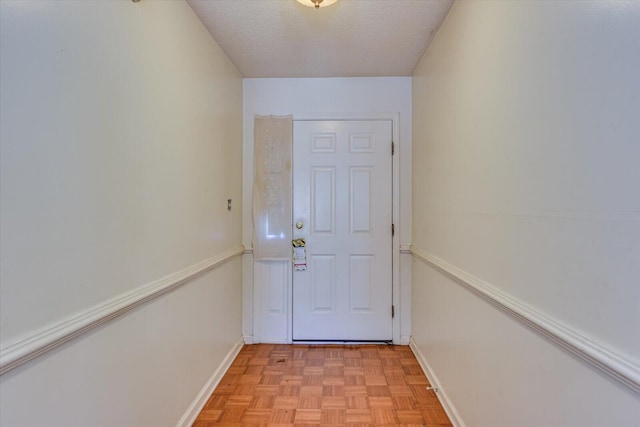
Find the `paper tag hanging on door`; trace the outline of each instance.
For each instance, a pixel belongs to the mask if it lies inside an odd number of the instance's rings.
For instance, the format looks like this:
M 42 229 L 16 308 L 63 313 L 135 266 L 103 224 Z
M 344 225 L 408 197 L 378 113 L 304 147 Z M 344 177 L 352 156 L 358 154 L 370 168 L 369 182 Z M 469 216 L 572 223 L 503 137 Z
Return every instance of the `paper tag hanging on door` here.
M 293 261 L 294 271 L 304 271 L 307 269 L 306 254 L 306 244 L 304 239 L 296 239 L 292 241 L 293 251 Z

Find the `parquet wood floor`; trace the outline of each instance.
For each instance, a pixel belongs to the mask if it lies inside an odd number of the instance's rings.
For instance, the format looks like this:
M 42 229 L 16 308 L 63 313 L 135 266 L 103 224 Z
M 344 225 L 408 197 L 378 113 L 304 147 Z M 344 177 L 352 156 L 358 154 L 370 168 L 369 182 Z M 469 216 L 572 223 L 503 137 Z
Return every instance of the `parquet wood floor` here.
M 431 426 L 452 426 L 434 393 L 426 389 L 429 384 L 409 347 L 378 345 L 348 346 L 306 345 L 259 345 L 245 345 L 203 409 L 193 426 L 262 426 L 285 427 L 319 425 L 367 426 L 372 425 Z

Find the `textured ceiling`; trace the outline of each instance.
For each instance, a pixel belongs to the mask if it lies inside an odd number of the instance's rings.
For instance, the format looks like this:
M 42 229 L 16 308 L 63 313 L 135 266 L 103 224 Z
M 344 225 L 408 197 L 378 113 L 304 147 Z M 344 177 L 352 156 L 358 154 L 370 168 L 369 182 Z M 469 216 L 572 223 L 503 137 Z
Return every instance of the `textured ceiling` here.
M 340 77 L 363 76 L 409 76 L 450 8 L 454 0 L 340 0 L 334 5 L 316 10 L 302 5 L 293 0 L 187 0 L 190 5 L 217 42 L 245 78 L 269 77 Z

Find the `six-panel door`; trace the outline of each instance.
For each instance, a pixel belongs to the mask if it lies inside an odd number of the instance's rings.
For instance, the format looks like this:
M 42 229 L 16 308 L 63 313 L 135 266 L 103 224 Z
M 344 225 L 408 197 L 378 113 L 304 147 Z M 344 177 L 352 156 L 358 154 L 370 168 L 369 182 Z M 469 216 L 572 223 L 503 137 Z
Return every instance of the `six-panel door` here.
M 392 302 L 392 159 L 391 154 L 392 122 L 387 120 L 372 121 L 295 121 L 293 144 L 293 221 L 293 237 L 306 239 L 307 270 L 293 272 L 293 340 L 392 340 L 391 306 Z

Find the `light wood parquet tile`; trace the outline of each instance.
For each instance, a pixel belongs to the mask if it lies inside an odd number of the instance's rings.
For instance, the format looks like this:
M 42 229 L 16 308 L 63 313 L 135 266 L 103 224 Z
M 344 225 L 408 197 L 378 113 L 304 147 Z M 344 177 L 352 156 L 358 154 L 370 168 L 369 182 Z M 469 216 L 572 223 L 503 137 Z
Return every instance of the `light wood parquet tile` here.
M 343 395 L 342 397 L 323 397 L 321 407 L 323 409 L 346 409 L 346 399 Z
M 433 426 L 444 427 L 452 425 L 434 393 L 426 388 L 429 384 L 411 350 L 405 346 L 365 345 L 361 346 L 317 345 L 277 345 L 262 344 L 244 346 L 194 423 L 194 427 L 217 426 L 243 426 L 290 427 L 315 425 L 320 426 Z

